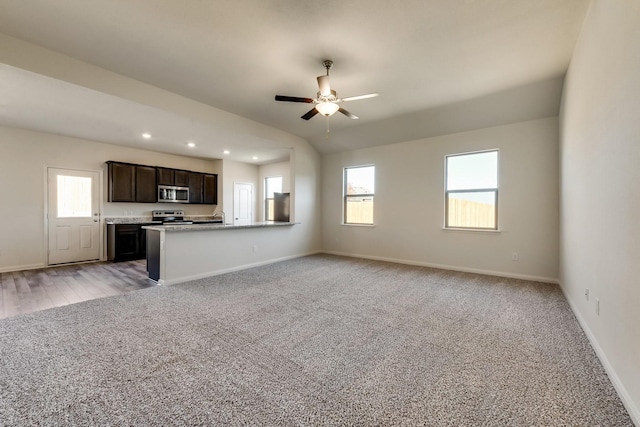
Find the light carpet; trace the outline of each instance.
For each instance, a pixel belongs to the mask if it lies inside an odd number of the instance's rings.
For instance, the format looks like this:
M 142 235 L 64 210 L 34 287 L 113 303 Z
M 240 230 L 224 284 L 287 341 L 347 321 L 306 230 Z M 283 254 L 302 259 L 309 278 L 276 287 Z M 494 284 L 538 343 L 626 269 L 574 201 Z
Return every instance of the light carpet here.
M 324 255 L 316 255 L 167 287 L 159 287 L 0 320 L 0 425 L 408 425 L 451 426 L 634 426 L 557 285 Z

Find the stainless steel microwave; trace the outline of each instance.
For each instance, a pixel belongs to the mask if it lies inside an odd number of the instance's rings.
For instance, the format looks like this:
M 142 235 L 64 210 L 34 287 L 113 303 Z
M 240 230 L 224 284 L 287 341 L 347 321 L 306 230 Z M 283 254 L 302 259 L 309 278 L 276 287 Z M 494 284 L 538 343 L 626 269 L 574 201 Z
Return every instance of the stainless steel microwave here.
M 185 203 L 189 203 L 189 188 L 187 187 L 168 186 L 162 185 L 158 185 L 158 202 Z

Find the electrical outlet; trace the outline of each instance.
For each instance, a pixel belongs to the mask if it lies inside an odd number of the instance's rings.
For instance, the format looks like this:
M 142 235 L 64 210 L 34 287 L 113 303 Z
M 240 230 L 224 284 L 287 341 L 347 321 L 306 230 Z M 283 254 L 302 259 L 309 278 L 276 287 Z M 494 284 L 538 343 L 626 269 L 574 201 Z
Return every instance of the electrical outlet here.
M 589 290 L 590 289 L 586 288 L 584 294 L 587 301 L 589 300 Z
M 519 254 L 517 252 L 513 252 L 511 258 L 512 261 L 519 261 Z
M 258 247 L 257 245 L 253 245 L 253 252 L 257 252 L 258 251 Z
M 597 315 L 599 315 L 600 311 L 599 303 L 599 299 L 596 298 L 595 301 L 595 310 Z

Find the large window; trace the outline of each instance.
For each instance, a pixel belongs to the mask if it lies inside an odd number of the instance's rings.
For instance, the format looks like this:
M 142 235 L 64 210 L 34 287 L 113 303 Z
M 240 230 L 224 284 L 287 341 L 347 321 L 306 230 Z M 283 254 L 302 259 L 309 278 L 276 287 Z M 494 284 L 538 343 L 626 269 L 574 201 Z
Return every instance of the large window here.
M 283 177 L 265 177 L 264 188 L 265 197 L 264 220 L 267 221 L 274 221 L 274 193 L 282 193 Z
M 445 228 L 490 229 L 496 230 L 498 226 L 498 150 L 451 155 L 446 156 L 445 219 Z
M 343 220 L 344 224 L 356 224 L 373 225 L 373 207 L 375 188 L 375 166 L 365 166 L 349 167 L 344 169 L 344 211 Z

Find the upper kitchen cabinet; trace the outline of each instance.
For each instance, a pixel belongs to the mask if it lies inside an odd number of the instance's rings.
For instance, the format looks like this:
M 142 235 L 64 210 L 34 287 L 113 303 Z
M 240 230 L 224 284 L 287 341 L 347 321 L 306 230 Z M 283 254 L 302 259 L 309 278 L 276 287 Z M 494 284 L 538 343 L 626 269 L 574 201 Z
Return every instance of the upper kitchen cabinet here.
M 150 203 L 156 202 L 156 194 L 157 188 L 155 167 L 108 161 L 108 202 L 127 202 Z
M 157 185 L 166 185 L 182 187 L 189 187 L 189 171 L 174 169 L 169 168 L 157 167 Z
M 135 186 L 136 182 L 135 171 L 135 165 L 122 163 L 119 163 L 108 161 L 108 202 L 135 202 Z
M 175 177 L 175 181 L 174 185 L 181 187 L 189 187 L 189 179 L 190 173 L 189 171 L 181 170 L 174 170 Z
M 204 174 L 203 202 L 205 204 L 213 204 L 217 205 L 217 175 Z
M 175 185 L 175 170 L 173 169 L 157 167 L 156 169 L 157 173 L 157 185 Z
M 189 175 L 189 203 L 196 204 L 202 204 L 203 202 L 204 175 L 200 173 L 190 172 Z
M 185 170 L 108 161 L 108 202 L 126 202 L 153 203 L 157 202 L 158 185 L 189 187 L 189 204 L 217 204 L 217 174 L 209 174 Z
M 145 203 L 155 203 L 157 195 L 156 172 L 156 167 L 136 165 L 136 202 Z

